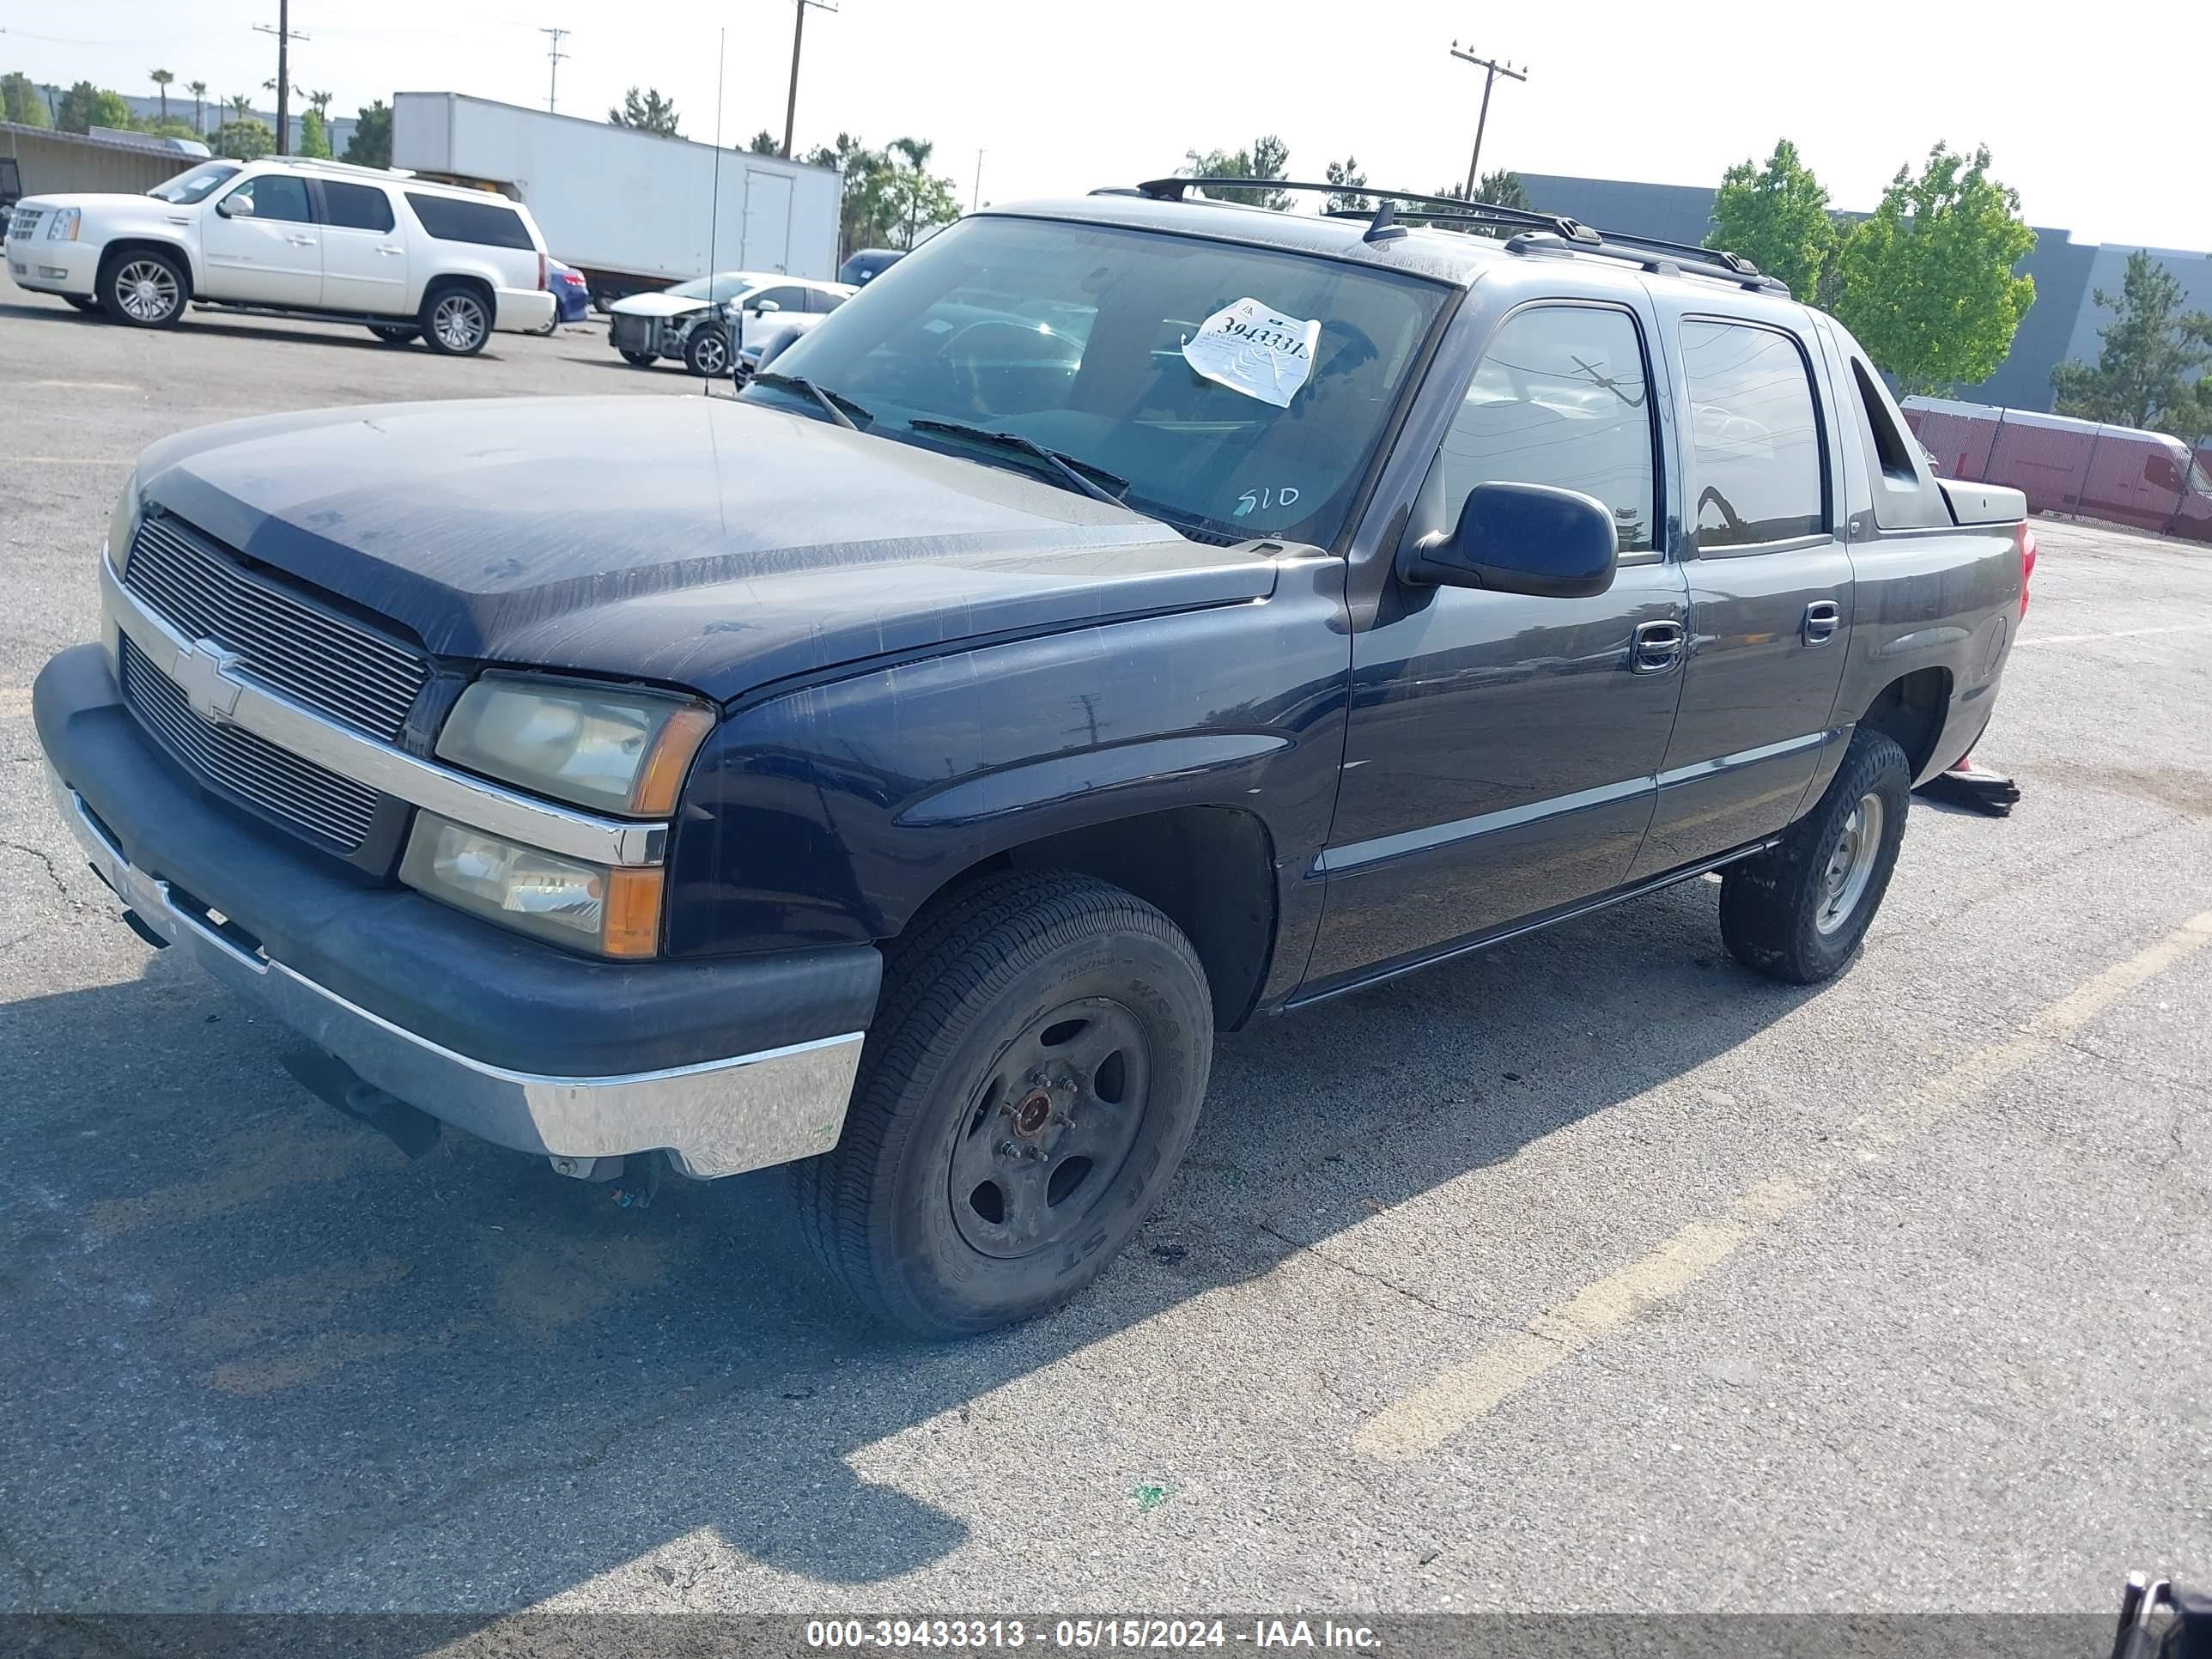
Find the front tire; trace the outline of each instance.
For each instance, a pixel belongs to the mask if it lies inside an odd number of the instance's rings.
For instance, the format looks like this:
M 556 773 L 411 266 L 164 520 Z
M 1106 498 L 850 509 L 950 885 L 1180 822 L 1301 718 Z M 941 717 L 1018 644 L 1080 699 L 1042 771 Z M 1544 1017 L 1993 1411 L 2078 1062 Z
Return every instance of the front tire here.
M 441 355 L 469 356 L 479 352 L 489 339 L 493 320 L 489 304 L 479 291 L 467 285 L 450 282 L 433 287 L 424 298 L 420 319 L 421 334 L 428 346 Z
M 686 367 L 694 375 L 709 379 L 720 378 L 730 374 L 732 355 L 729 338 L 720 327 L 703 324 L 693 330 L 684 345 L 684 358 Z
M 1213 1036 L 1212 1004 L 1204 971 L 1188 939 L 1164 914 L 1119 888 L 1080 874 L 1006 874 L 983 879 L 922 924 L 892 957 L 839 1146 L 791 1168 L 805 1235 L 823 1263 L 876 1316 L 928 1338 L 974 1334 L 1046 1311 L 1084 1289 L 1128 1242 L 1173 1176 L 1192 1135 L 1209 1074 Z
M 100 310 L 111 319 L 133 327 L 160 328 L 173 326 L 183 313 L 190 296 L 190 280 L 182 264 L 170 255 L 150 250 L 125 252 L 112 258 L 102 270 L 96 284 Z
M 642 368 L 654 367 L 658 358 L 654 353 L 621 349 L 620 356 L 632 366 Z
M 1910 763 L 1898 743 L 1881 732 L 1861 726 L 1854 733 L 1843 763 L 1818 805 L 1767 852 L 1728 866 L 1723 874 L 1719 914 L 1722 935 L 1732 955 L 1747 967 L 1787 982 L 1814 985 L 1834 975 L 1856 951 L 1887 890 L 1901 843 L 1911 782 Z

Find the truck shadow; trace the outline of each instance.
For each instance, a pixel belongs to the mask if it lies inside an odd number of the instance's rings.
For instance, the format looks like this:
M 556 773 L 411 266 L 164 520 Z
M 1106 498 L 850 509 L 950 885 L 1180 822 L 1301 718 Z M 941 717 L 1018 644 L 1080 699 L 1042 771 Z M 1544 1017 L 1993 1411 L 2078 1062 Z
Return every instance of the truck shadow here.
M 642 1212 L 529 1160 L 452 1136 L 416 1164 L 298 1091 L 276 1065 L 285 1040 L 183 964 L 156 956 L 137 981 L 0 1006 L 0 1085 L 15 1106 L 15 1180 L 0 1200 L 0 1310 L 20 1336 L 0 1354 L 0 1387 L 17 1406 L 4 1470 L 22 1579 L 13 1605 L 74 1611 L 404 1607 L 493 1616 L 562 1592 L 705 1530 L 767 1567 L 829 1586 L 876 1584 L 944 1558 L 969 1535 L 959 1516 L 856 1470 L 891 1436 L 907 1464 L 956 1471 L 977 1455 L 996 1389 L 1201 1297 L 1272 1273 L 1304 1249 L 1676 1077 L 1754 1036 L 1808 994 L 1753 978 L 1726 960 L 1714 933 L 1712 887 L 1697 884 L 1223 1040 L 1199 1139 L 1162 1210 L 1094 1291 L 1051 1318 L 965 1346 L 927 1346 L 872 1329 L 806 1268 L 775 1171 L 704 1187 L 673 1182 Z
M 418 341 L 402 347 L 388 344 L 368 333 L 366 325 L 303 318 L 288 326 L 271 326 L 271 320 L 191 308 L 172 330 L 127 330 L 143 339 L 157 339 L 177 331 L 212 334 L 233 338 L 326 347 L 375 353 L 409 351 L 431 355 Z M 0 319 L 71 326 L 115 328 L 104 316 L 79 311 L 57 302 L 49 306 L 0 302 Z M 492 362 L 508 360 L 500 349 L 503 340 L 528 337 L 495 337 L 477 356 Z

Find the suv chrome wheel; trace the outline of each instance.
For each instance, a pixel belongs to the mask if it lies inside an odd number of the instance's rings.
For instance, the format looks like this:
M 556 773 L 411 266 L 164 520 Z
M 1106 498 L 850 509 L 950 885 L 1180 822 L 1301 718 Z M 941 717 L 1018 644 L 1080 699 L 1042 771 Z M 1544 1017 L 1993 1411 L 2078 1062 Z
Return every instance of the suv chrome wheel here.
M 489 331 L 489 321 L 483 302 L 476 295 L 464 292 L 449 292 L 439 297 L 431 309 L 430 329 L 441 349 L 456 354 L 469 354 L 481 348 Z
M 116 302 L 128 317 L 140 323 L 156 323 L 167 320 L 180 307 L 180 290 L 175 273 L 165 262 L 139 258 L 125 264 L 117 273 L 112 285 Z

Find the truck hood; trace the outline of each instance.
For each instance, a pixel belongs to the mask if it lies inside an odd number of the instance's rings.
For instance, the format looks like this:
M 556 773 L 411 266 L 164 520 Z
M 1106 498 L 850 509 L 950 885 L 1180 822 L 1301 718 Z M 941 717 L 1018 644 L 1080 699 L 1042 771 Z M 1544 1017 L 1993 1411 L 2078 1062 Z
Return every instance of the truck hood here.
M 166 212 L 187 213 L 192 210 L 160 201 L 145 194 L 70 192 L 57 194 L 45 194 L 22 198 L 15 205 L 45 213 L 57 209 L 74 207 L 88 212 L 127 209 L 152 215 Z
M 254 559 L 395 622 L 439 655 L 661 681 L 726 700 L 768 683 L 865 659 L 927 651 L 963 641 L 1261 598 L 1273 589 L 1273 552 L 1201 544 L 1139 513 L 1000 469 L 771 408 L 702 396 L 450 401 L 262 417 L 179 434 L 145 452 L 137 476 L 144 498 Z

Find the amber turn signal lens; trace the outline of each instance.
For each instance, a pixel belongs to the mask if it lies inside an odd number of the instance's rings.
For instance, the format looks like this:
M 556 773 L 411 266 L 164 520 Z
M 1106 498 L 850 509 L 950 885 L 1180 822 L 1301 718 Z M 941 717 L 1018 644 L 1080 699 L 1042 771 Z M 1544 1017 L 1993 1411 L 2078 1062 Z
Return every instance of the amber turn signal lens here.
M 631 811 L 644 816 L 665 817 L 673 812 L 685 777 L 698 749 L 715 722 L 711 709 L 691 704 L 677 710 L 665 720 L 640 771 L 630 804 Z
M 620 867 L 607 872 L 602 951 L 608 957 L 627 958 L 651 957 L 657 952 L 665 876 L 660 867 Z

